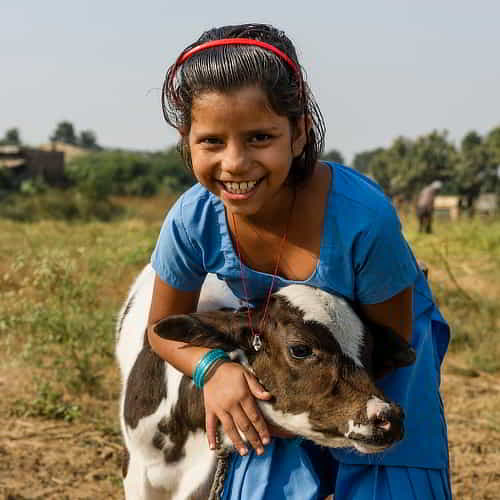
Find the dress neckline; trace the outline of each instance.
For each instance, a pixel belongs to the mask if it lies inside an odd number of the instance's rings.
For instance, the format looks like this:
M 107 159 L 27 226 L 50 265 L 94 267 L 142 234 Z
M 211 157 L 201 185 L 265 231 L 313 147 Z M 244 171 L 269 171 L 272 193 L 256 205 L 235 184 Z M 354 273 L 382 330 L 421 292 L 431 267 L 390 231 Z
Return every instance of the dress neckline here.
M 239 259 L 231 237 L 226 211 L 223 202 L 218 198 L 213 196 L 216 210 L 218 213 L 219 227 L 221 239 L 221 248 L 232 267 L 239 269 L 242 268 L 247 276 L 255 275 L 268 280 L 272 279 L 272 274 L 254 269 L 248 266 Z M 320 246 L 320 250 L 315 267 L 311 274 L 304 280 L 297 280 L 289 279 L 279 275 L 276 276 L 276 280 L 283 285 L 288 284 L 307 284 L 314 280 L 317 276 L 322 263 L 322 258 L 327 241 L 328 232 L 327 227 L 328 221 L 331 221 L 333 207 L 331 201 L 335 176 L 334 166 L 327 162 L 323 162 L 330 170 L 330 182 L 325 202 L 323 225 Z

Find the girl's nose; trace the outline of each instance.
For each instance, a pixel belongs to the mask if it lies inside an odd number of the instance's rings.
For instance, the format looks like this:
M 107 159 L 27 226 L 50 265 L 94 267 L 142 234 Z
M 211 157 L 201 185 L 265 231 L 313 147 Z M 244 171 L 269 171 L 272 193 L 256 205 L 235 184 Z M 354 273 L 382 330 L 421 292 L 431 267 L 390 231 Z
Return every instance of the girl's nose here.
M 234 144 L 228 144 L 225 149 L 222 164 L 223 170 L 235 174 L 243 172 L 248 169 L 248 161 L 247 154 L 245 149 L 242 145 Z

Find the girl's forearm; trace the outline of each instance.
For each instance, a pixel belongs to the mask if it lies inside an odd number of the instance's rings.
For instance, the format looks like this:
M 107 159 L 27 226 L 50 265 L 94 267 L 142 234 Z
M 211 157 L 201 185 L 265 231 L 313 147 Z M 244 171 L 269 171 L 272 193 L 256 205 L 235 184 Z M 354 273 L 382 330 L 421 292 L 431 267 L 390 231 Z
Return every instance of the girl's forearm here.
M 148 326 L 148 340 L 154 352 L 177 369 L 186 375 L 191 376 L 196 365 L 203 355 L 211 349 L 203 347 L 192 346 L 187 343 L 164 339 L 154 332 L 154 323 Z

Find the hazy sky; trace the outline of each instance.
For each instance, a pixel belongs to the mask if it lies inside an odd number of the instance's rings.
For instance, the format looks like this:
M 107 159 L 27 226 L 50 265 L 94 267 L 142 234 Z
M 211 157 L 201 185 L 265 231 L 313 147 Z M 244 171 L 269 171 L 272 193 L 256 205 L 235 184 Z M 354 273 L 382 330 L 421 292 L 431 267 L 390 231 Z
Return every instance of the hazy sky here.
M 496 0 L 413 0 L 344 1 L 328 0 L 175 1 L 81 0 L 0 0 L 0 136 L 10 127 L 19 127 L 23 141 L 34 145 L 46 141 L 59 121 L 70 120 L 78 131 L 92 128 L 103 146 L 139 149 L 161 149 L 176 142 L 176 134 L 163 122 L 160 104 L 160 89 L 165 71 L 184 47 L 193 41 L 206 29 L 219 25 L 246 22 L 267 22 L 284 29 L 294 42 L 327 124 L 326 149 L 338 148 L 349 162 L 355 153 L 380 146 L 388 146 L 398 134 L 413 138 L 436 129 L 448 129 L 452 140 L 457 141 L 471 128 L 483 134 L 500 124 L 500 2 Z

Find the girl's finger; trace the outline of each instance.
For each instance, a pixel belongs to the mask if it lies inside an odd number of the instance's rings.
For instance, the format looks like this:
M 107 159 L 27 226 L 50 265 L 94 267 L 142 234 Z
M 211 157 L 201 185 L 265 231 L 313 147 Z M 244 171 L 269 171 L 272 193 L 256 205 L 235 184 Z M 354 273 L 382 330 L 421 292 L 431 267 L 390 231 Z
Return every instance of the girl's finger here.
M 266 421 L 261 412 L 257 406 L 254 399 L 250 397 L 243 400 L 241 404 L 242 408 L 253 427 L 258 434 L 261 442 L 266 446 L 270 441 L 270 432 Z
M 245 371 L 244 374 L 246 380 L 251 393 L 256 397 L 260 399 L 267 400 L 271 399 L 272 395 L 267 391 L 265 389 L 258 381 L 255 376 L 250 373 Z
M 230 439 L 234 446 L 241 456 L 247 455 L 248 450 L 243 441 L 236 427 L 231 415 L 227 413 L 219 416 L 219 418 L 223 426 L 225 434 Z
M 258 433 L 254 426 L 241 406 L 232 411 L 232 415 L 233 419 L 237 427 L 251 445 L 256 451 L 258 455 L 262 455 L 264 453 L 264 449 Z
M 206 414 L 206 429 L 209 447 L 212 451 L 216 449 L 216 440 L 217 422 L 217 418 L 215 414 L 207 411 Z

